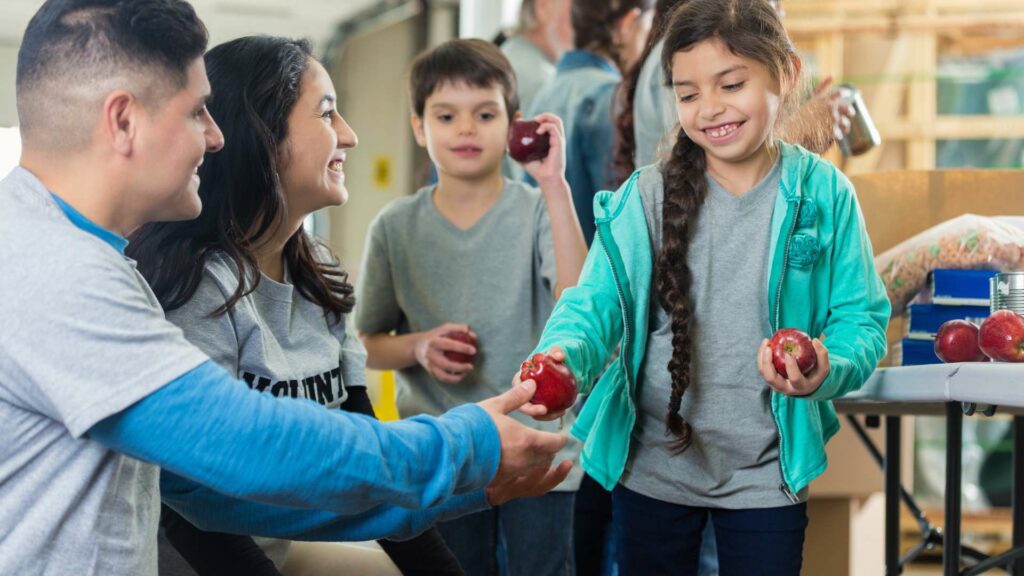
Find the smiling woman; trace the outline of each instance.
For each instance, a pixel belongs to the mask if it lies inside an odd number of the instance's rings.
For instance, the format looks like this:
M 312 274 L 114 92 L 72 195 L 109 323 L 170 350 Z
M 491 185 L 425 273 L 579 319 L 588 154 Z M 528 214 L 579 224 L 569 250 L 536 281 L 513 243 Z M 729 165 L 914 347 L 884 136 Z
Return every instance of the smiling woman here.
M 213 48 L 205 57 L 214 98 L 209 104 L 209 115 L 222 127 L 227 144 L 220 153 L 207 155 L 199 168 L 202 213 L 193 221 L 149 224 L 134 235 L 129 250 L 166 311 L 168 319 L 180 326 L 188 339 L 257 392 L 311 400 L 331 409 L 337 408 L 373 415 L 366 388 L 364 351 L 358 339 L 346 330 L 345 318 L 354 306 L 353 289 L 328 247 L 304 230 L 303 221 L 320 209 L 344 204 L 348 199 L 344 168 L 347 151 L 357 145 L 357 136 L 336 110 L 336 93 L 326 69 L 311 56 L 308 42 L 261 36 L 241 38 Z M 351 552 L 343 553 L 333 544 L 305 545 L 293 552 L 287 540 L 256 539 L 262 550 L 228 535 L 203 532 L 167 508 L 163 520 L 166 536 L 201 575 L 222 573 L 224 558 L 230 556 L 236 573 L 321 573 L 342 574 L 367 573 L 353 568 Z M 380 542 L 390 558 L 375 550 L 385 568 L 368 573 L 394 575 L 397 566 L 405 573 L 462 574 L 437 532 L 430 532 L 404 543 Z M 310 570 L 310 555 L 323 570 Z M 164 541 L 162 556 L 170 556 Z

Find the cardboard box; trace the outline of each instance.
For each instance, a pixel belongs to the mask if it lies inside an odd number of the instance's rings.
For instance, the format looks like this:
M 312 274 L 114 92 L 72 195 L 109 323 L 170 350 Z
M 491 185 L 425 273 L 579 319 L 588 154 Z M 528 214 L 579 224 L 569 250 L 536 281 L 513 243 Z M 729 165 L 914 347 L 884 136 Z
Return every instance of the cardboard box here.
M 949 320 L 968 320 L 979 323 L 989 316 L 989 306 L 948 306 L 933 304 L 911 304 L 908 308 L 909 325 L 907 337 L 914 339 L 933 341 L 940 327 Z
M 802 576 L 876 576 L 884 573 L 884 498 L 881 493 L 865 498 L 814 498 L 809 501 L 807 511 L 811 528 L 806 532 Z
M 932 272 L 929 279 L 929 289 L 927 296 L 930 303 L 934 304 L 952 306 L 983 306 L 988 307 L 990 303 L 990 279 L 998 272 L 990 270 L 960 270 L 938 269 Z
M 880 254 L 904 240 L 948 219 L 967 213 L 990 216 L 1024 214 L 1024 170 L 978 170 L 958 169 L 926 171 L 897 171 L 862 174 L 851 177 L 862 209 L 875 254 Z

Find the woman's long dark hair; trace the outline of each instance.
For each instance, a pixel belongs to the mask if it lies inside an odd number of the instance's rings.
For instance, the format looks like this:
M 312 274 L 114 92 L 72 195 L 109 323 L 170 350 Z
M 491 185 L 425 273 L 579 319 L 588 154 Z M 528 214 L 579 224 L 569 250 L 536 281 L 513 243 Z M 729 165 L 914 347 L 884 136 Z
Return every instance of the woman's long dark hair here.
M 624 65 L 620 51 L 613 40 L 613 30 L 620 19 L 634 9 L 640 9 L 643 13 L 653 8 L 654 0 L 572 0 L 571 19 L 574 36 L 574 43 L 577 49 L 589 50 L 593 52 L 603 52 L 610 55 L 619 70 L 623 71 Z
M 613 178 L 616 184 L 625 181 L 636 168 L 634 155 L 636 149 L 634 109 L 634 100 L 641 72 L 653 49 L 664 36 L 673 11 L 688 0 L 657 0 L 651 31 L 641 56 L 624 75 L 623 81 L 616 95 L 618 102 L 618 115 L 615 121 L 617 137 L 612 169 Z
M 692 326 L 693 314 L 690 292 L 692 275 L 687 264 L 687 254 L 692 231 L 691 224 L 707 195 L 705 151 L 686 136 L 681 128 L 669 159 L 663 168 L 664 200 L 662 215 L 662 247 L 655 264 L 657 289 L 661 304 L 671 315 L 673 355 L 668 364 L 672 385 L 666 420 L 667 431 L 675 437 L 671 446 L 678 452 L 684 451 L 692 441 L 692 428 L 680 414 L 681 399 L 691 383 Z M 675 53 L 692 49 L 699 42 L 714 38 L 720 39 L 734 54 L 765 64 L 775 80 L 796 80 L 795 52 L 776 11 L 764 0 L 688 0 L 672 15 L 665 37 L 662 66 L 666 78 L 672 78 L 672 61 Z
M 224 314 L 261 282 L 256 253 L 259 242 L 282 226 L 286 208 L 279 176 L 280 148 L 287 135 L 287 117 L 300 95 L 301 81 L 312 57 L 310 46 L 306 41 L 264 36 L 250 36 L 219 45 L 204 55 L 213 97 L 207 108 L 224 133 L 225 143 L 223 150 L 206 156 L 199 170 L 201 181 L 199 192 L 203 207 L 200 217 L 190 221 L 146 224 L 132 236 L 126 253 L 138 262 L 138 267 L 166 311 L 183 306 L 194 294 L 201 281 L 206 259 L 219 252 L 231 259 L 237 268 L 238 286 L 229 299 L 211 314 Z M 330 250 L 300 228 L 284 245 L 284 263 L 298 292 L 338 319 L 354 307 L 354 290 Z

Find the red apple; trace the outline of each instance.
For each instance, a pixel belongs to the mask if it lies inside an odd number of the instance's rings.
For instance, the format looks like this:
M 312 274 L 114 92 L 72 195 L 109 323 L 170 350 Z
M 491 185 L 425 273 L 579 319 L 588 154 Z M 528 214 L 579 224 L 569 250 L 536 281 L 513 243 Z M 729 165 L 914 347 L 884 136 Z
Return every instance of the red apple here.
M 945 363 L 971 362 L 983 362 L 989 360 L 979 347 L 979 330 L 976 325 L 965 320 L 949 320 L 942 324 L 938 330 L 934 344 L 935 354 Z
M 443 337 L 451 339 L 477 347 L 477 341 L 469 332 L 453 331 L 443 334 Z M 444 353 L 445 357 L 454 362 L 463 363 L 472 363 L 473 355 L 455 351 L 447 350 Z
M 770 340 L 773 364 L 777 373 L 784 378 L 788 378 L 785 358 L 790 355 L 796 360 L 799 370 L 805 375 L 815 368 L 817 361 L 816 353 L 809 335 L 799 329 L 785 328 L 777 331 Z
M 566 410 L 574 404 L 578 390 L 575 378 L 571 371 L 562 363 L 555 360 L 550 355 L 538 353 L 521 364 L 520 378 L 524 381 L 532 378 L 536 383 L 536 390 L 531 403 L 543 405 L 551 412 Z
M 547 133 L 536 134 L 541 124 L 535 121 L 525 120 L 517 120 L 512 123 L 509 131 L 508 146 L 509 155 L 517 162 L 524 163 L 544 159 L 548 154 L 550 147 L 550 140 Z
M 984 320 L 980 328 L 978 340 L 981 351 L 993 360 L 1005 362 L 1024 362 L 1024 318 L 1010 310 L 1001 310 L 995 312 Z

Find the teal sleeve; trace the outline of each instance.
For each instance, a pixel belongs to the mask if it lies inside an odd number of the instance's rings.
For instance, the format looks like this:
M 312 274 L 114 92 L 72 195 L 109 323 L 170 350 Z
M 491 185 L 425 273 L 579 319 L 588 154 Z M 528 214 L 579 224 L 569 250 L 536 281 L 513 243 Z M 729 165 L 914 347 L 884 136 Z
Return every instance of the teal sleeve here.
M 556 345 L 565 352 L 567 365 L 575 375 L 583 393 L 587 393 L 603 371 L 623 336 L 623 311 L 608 255 L 601 243 L 609 238 L 602 239 L 599 234 L 595 240 L 586 259 L 577 285 L 564 291 L 558 301 L 547 323 L 534 353 L 545 352 Z M 631 226 L 637 225 L 620 218 L 611 220 L 611 229 L 621 241 L 629 241 L 634 235 Z M 629 179 L 614 196 L 637 192 L 627 188 L 635 187 L 636 177 Z M 599 206 L 600 196 L 595 200 L 594 213 L 605 212 Z
M 835 171 L 836 185 L 841 191 L 836 212 L 836 238 L 832 253 L 832 273 L 828 320 L 824 329 L 824 343 L 829 352 L 830 372 L 819 388 L 806 398 L 814 400 L 830 400 L 859 389 L 868 379 L 886 352 L 886 331 L 891 308 L 883 283 L 875 269 L 873 253 L 862 215 L 851 183 L 839 172 Z

